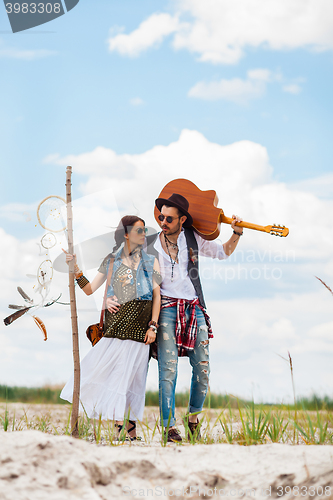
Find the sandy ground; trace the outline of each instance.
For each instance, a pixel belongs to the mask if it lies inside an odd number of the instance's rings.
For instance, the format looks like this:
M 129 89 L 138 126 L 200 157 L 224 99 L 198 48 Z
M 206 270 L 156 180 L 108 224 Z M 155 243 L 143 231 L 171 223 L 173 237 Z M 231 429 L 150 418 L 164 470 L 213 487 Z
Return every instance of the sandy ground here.
M 253 446 L 244 446 L 223 444 L 195 445 L 190 444 L 161 446 L 159 437 L 151 442 L 131 443 L 115 446 L 105 446 L 61 435 L 48 434 L 35 430 L 23 430 L 23 424 L 31 422 L 32 411 L 38 424 L 38 411 L 42 417 L 39 422 L 44 426 L 46 410 L 50 412 L 52 423 L 61 426 L 69 408 L 32 405 L 28 407 L 18 404 L 9 406 L 10 413 L 14 408 L 16 422 L 21 422 L 22 431 L 0 431 L 0 500 L 70 500 L 75 499 L 100 500 L 130 498 L 167 498 L 171 497 L 199 499 L 228 497 L 277 498 L 281 496 L 311 498 L 333 498 L 333 446 L 295 446 L 284 444 L 269 444 Z M 147 412 L 153 421 L 158 413 L 150 408 Z M 3 415 L 3 405 L 0 405 L 0 414 Z M 20 421 L 20 410 L 23 417 Z

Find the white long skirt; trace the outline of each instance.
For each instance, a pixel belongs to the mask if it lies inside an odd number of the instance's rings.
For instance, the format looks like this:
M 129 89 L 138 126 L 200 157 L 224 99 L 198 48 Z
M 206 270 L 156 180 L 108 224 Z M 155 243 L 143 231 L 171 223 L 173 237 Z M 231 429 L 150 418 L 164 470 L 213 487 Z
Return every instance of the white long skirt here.
M 80 407 L 80 412 L 85 411 L 89 418 L 98 418 L 122 421 L 125 417 L 131 420 L 142 420 L 145 401 L 145 391 L 149 354 L 149 345 L 131 340 L 122 340 L 115 338 L 102 338 L 89 352 L 81 362 Z M 72 375 L 60 394 L 60 398 L 72 402 L 74 375 Z

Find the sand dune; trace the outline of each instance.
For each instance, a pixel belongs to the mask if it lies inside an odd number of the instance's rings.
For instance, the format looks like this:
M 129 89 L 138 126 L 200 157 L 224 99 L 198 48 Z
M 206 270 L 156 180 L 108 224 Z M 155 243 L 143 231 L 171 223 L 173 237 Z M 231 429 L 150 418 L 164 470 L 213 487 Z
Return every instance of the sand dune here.
M 248 447 L 224 444 L 202 445 L 182 445 L 170 444 L 165 447 L 153 445 L 149 446 L 128 443 L 121 446 L 102 446 L 65 436 L 56 436 L 29 430 L 20 432 L 0 432 L 0 500 L 70 500 L 78 499 L 91 500 L 131 498 L 167 498 L 172 497 L 197 499 L 229 497 L 276 498 L 289 491 L 287 485 L 294 489 L 294 496 L 306 498 L 329 498 L 333 496 L 333 446 L 295 446 L 280 444 L 270 444 Z

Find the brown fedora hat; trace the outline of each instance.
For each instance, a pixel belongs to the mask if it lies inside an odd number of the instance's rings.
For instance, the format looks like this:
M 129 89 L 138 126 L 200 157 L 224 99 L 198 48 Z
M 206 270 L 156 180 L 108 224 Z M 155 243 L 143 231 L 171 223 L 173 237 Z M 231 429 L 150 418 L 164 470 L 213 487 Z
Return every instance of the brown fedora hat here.
M 192 226 L 193 220 L 191 216 L 188 212 L 189 204 L 188 200 L 180 194 L 173 193 L 168 199 L 161 198 L 155 199 L 155 204 L 160 212 L 164 204 L 176 208 L 187 217 L 186 221 L 183 225 L 184 227 L 188 227 Z

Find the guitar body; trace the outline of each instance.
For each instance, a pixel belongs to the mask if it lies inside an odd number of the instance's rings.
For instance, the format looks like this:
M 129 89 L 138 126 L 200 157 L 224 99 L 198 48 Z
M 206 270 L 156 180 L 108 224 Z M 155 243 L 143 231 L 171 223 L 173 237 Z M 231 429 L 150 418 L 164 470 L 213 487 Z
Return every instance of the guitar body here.
M 183 196 L 189 201 L 189 207 L 188 211 L 193 218 L 193 229 L 203 238 L 207 240 L 214 240 L 220 235 L 220 227 L 219 216 L 224 212 L 217 208 L 218 198 L 214 190 L 202 191 L 192 182 L 186 179 L 177 179 L 170 182 L 164 187 L 159 196 L 159 198 L 169 198 L 174 192 Z M 159 212 L 155 205 L 154 216 L 158 224 L 159 222 L 158 218 Z
M 217 208 L 218 198 L 214 190 L 201 191 L 194 183 L 186 179 L 177 179 L 168 183 L 160 193 L 159 198 L 168 199 L 174 192 L 183 196 L 189 201 L 189 207 L 188 211 L 191 215 L 193 219 L 193 228 L 204 240 L 214 240 L 220 235 L 220 223 L 232 224 L 233 219 L 225 216 L 222 209 Z M 264 226 L 248 222 L 242 221 L 235 224 L 237 226 L 268 233 L 275 236 L 286 237 L 289 233 L 289 228 L 277 224 Z M 159 211 L 155 205 L 154 213 L 155 219 L 159 223 L 158 217 Z

